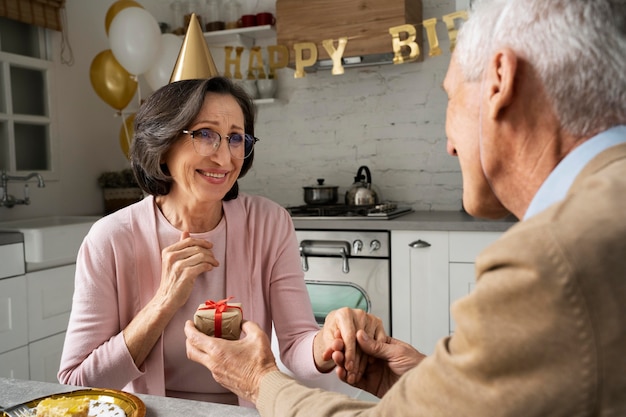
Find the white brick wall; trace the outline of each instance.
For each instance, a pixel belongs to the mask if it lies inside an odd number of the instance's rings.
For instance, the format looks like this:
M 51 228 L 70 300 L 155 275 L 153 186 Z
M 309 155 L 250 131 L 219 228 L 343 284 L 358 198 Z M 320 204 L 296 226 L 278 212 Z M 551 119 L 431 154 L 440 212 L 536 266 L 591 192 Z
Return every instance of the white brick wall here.
M 278 94 L 282 102 L 259 106 L 256 133 L 261 140 L 258 144 L 253 168 L 240 183 L 242 191 L 264 195 L 283 205 L 304 205 L 302 187 L 315 184 L 317 178 L 326 178 L 326 184 L 339 186 L 340 199 L 351 184 L 360 165 L 367 165 L 372 173 L 372 180 L 385 200 L 407 203 L 417 210 L 457 210 L 461 208 L 462 183 L 458 160 L 446 154 L 445 113 L 447 98 L 441 87 L 450 58 L 448 39 L 444 24 L 440 21 L 437 28 L 443 55 L 429 58 L 427 41 L 422 52 L 426 57 L 422 62 L 347 69 L 343 75 L 333 75 L 327 70 L 309 74 L 305 78 L 293 79 L 293 69 L 280 69 Z M 455 1 L 423 0 L 424 18 L 439 17 L 455 10 Z

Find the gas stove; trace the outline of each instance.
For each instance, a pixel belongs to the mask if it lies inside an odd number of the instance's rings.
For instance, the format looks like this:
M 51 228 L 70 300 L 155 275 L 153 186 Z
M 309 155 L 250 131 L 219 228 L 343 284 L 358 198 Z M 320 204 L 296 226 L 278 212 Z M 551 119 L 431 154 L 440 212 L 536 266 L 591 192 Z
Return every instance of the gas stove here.
M 353 206 L 342 204 L 318 205 L 306 205 L 285 207 L 292 217 L 296 218 L 319 219 L 350 220 L 369 219 L 386 220 L 395 218 L 413 211 L 412 207 L 406 206 L 399 206 L 394 203 L 382 203 L 377 205 L 367 206 Z

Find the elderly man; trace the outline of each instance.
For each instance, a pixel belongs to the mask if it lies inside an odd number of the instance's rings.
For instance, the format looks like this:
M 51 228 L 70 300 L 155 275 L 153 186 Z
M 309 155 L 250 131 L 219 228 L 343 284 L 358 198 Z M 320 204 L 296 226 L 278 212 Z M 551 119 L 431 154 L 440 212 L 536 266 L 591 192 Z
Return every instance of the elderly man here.
M 253 322 L 244 324 L 245 339 L 231 342 L 204 337 L 188 324 L 186 328 L 188 357 L 209 367 L 218 382 L 255 402 L 262 416 L 548 416 L 626 416 L 626 123 L 626 2 L 622 0 L 486 0 L 479 2 L 462 29 L 443 85 L 449 97 L 446 121 L 449 154 L 458 156 L 463 176 L 463 203 L 467 211 L 479 217 L 498 217 L 510 212 L 521 220 L 476 259 L 477 281 L 476 290 L 451 307 L 457 326 L 454 335 L 439 342 L 433 355 L 426 358 L 406 343 L 394 339 L 372 340 L 357 332 L 357 343 L 372 358 L 364 375 L 354 384 L 381 397 L 380 403 L 367 403 L 333 393 L 308 389 L 277 371 L 266 339 Z M 332 356 L 338 364 L 337 372 L 344 379 L 352 364 L 344 360 L 339 340 Z

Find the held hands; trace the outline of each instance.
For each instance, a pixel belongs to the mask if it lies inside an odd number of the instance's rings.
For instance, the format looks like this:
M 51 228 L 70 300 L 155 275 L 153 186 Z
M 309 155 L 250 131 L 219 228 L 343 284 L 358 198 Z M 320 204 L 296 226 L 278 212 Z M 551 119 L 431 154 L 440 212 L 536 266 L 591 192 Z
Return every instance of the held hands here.
M 166 305 L 175 310 L 181 307 L 188 299 L 197 276 L 218 266 L 218 262 L 213 255 L 211 243 L 203 239 L 191 238 L 189 232 L 182 232 L 180 240 L 162 251 L 162 274 L 159 288 L 155 296 L 163 301 L 161 305 Z
M 361 378 L 355 383 L 350 384 L 379 397 L 383 396 L 404 373 L 417 366 L 426 356 L 419 352 L 409 344 L 388 336 L 375 340 L 362 330 L 359 330 L 356 335 L 356 339 L 360 348 L 369 359 L 365 370 Z M 337 376 L 344 381 L 350 383 L 347 378 L 349 374 L 344 365 L 346 361 L 343 352 L 339 350 L 334 352 L 332 356 L 337 364 Z
M 192 360 L 201 364 L 208 368 L 217 382 L 237 395 L 250 401 L 256 403 L 262 377 L 269 372 L 278 370 L 270 345 L 268 337 L 256 323 L 244 321 L 242 329 L 246 336 L 236 341 L 207 336 L 196 329 L 192 321 L 186 321 L 185 328 L 187 357 Z
M 382 322 L 379 318 L 360 309 L 341 308 L 328 313 L 323 327 L 315 338 L 315 360 L 319 370 L 323 372 L 331 369 L 335 364 L 334 352 L 341 352 L 342 368 L 345 373 L 343 380 L 348 383 L 354 385 L 361 379 L 367 365 L 368 358 L 357 343 L 357 331 L 361 330 L 372 338 L 386 340 L 387 337 Z

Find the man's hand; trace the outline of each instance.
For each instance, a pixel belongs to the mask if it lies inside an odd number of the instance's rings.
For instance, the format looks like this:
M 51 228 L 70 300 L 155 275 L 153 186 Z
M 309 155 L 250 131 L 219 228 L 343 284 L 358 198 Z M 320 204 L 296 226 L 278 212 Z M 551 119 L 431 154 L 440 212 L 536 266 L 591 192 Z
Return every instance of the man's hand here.
M 330 370 L 335 364 L 332 360 L 333 351 L 341 350 L 345 361 L 342 365 L 347 373 L 346 381 L 351 384 L 356 384 L 365 370 L 367 363 L 367 358 L 357 344 L 356 335 L 358 330 L 362 330 L 372 338 L 386 340 L 387 338 L 381 319 L 360 309 L 340 308 L 329 313 L 326 318 L 324 326 L 316 336 L 314 343 L 315 360 L 318 367 L 321 371 Z
M 361 350 L 369 357 L 367 368 L 358 382 L 352 385 L 379 397 L 383 396 L 403 374 L 418 365 L 426 357 L 409 344 L 390 337 L 380 340 L 376 340 L 370 337 L 360 329 L 357 333 L 357 341 Z M 336 350 L 332 356 L 337 365 L 337 374 L 340 379 L 346 382 L 349 374 L 344 367 L 345 357 L 341 350 Z
M 245 321 L 242 326 L 242 330 L 245 335 L 242 339 L 234 341 L 207 336 L 196 329 L 192 321 L 187 321 L 185 325 L 186 347 L 188 358 L 205 366 L 211 371 L 215 380 L 223 386 L 246 400 L 256 403 L 258 395 L 260 382 L 263 376 L 272 371 L 278 370 L 270 345 L 268 337 L 256 323 Z

